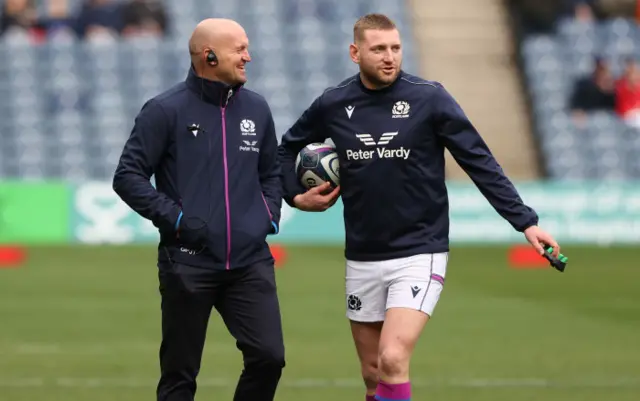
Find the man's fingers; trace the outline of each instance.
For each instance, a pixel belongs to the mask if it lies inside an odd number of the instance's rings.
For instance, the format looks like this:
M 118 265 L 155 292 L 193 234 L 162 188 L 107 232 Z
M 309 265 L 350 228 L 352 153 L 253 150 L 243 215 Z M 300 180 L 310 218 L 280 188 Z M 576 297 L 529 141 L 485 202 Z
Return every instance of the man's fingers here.
M 532 243 L 532 244 L 534 248 L 540 255 L 542 255 L 544 254 L 544 250 L 542 246 L 538 240 L 537 240 Z
M 558 244 L 550 234 L 543 232 L 541 233 L 540 233 L 537 239 L 544 247 L 545 250 L 550 247 L 552 248 L 552 251 L 550 252 L 554 257 L 558 257 L 560 252 L 559 251 L 559 246 Z
M 308 190 L 311 196 L 308 197 L 309 203 L 309 209 L 314 210 L 325 210 L 334 204 L 339 196 L 340 192 L 340 188 L 339 186 L 335 188 L 331 189 L 331 183 L 327 181 L 319 185 Z
M 556 241 L 551 237 L 547 236 L 544 238 L 540 240 L 545 244 L 547 248 L 549 247 L 553 248 L 551 253 L 554 257 L 558 258 L 560 254 L 560 247 Z
M 552 251 L 553 256 L 557 258 L 559 256 L 560 252 L 560 248 L 558 244 L 553 238 L 549 237 L 545 240 L 549 246 L 553 247 L 553 253 Z
M 329 196 L 334 199 L 338 199 L 337 198 L 339 195 L 340 191 L 340 187 L 339 186 L 335 188 L 334 188 L 330 194 L 329 192 Z
M 340 189 L 336 188 L 330 191 L 326 191 L 323 193 L 318 194 L 319 196 L 317 197 L 323 201 L 323 202 L 327 202 L 331 199 L 337 197 L 338 193 L 339 195 L 339 190 Z
M 327 208 L 333 205 L 337 201 L 337 197 L 332 197 L 329 195 L 325 195 L 320 202 L 321 205 L 327 207 Z
M 310 191 L 316 193 L 321 194 L 325 191 L 330 188 L 330 183 L 327 181 L 326 181 L 320 185 L 317 186 L 310 189 Z
M 319 207 L 321 207 L 324 211 L 335 204 L 339 196 L 339 187 L 335 187 L 330 193 L 322 195 L 322 194 L 319 195 L 318 200 Z
M 337 187 L 333 189 L 329 194 L 325 195 L 325 201 L 329 204 L 331 205 L 335 203 L 337 200 L 340 194 L 340 190 L 339 187 Z
M 559 257 L 560 253 L 560 248 L 558 244 L 552 236 L 544 231 L 536 228 L 528 231 L 525 235 L 528 241 L 540 255 L 544 255 L 545 252 L 548 247 L 552 248 L 551 254 L 555 257 Z

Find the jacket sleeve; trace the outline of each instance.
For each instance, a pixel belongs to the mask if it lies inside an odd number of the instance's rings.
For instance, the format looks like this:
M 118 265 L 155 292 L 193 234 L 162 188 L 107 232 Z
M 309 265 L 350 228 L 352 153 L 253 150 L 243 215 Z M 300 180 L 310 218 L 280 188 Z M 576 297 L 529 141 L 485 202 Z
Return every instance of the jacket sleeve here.
M 134 126 L 126 142 L 113 178 L 113 189 L 125 203 L 141 216 L 150 220 L 161 232 L 172 232 L 177 229 L 182 212 L 176 202 L 164 194 L 159 192 L 152 186 L 150 179 L 161 162 L 169 142 L 169 128 L 167 115 L 159 104 L 153 101 L 149 101 L 142 108 L 135 120 Z
M 327 138 L 322 125 L 322 116 L 321 103 L 322 95 L 314 100 L 310 107 L 305 110 L 299 118 L 293 125 L 283 136 L 278 151 L 278 156 L 282 171 L 282 176 L 283 198 L 290 207 L 295 207 L 293 200 L 295 196 L 306 192 L 305 187 L 301 183 L 298 178 L 295 171 L 295 161 L 299 152 L 306 146 L 311 143 L 318 142 L 324 142 Z
M 273 229 L 271 234 L 277 234 L 279 230 L 282 200 L 282 189 L 280 179 L 280 166 L 277 154 L 278 145 L 273 116 L 269 110 L 268 126 L 260 148 L 259 173 L 263 197 L 270 215 Z
M 434 117 L 438 134 L 443 144 L 450 152 L 456 161 L 469 176 L 494 209 L 518 231 L 522 232 L 529 227 L 538 224 L 538 216 L 534 210 L 524 204 L 513 184 L 506 176 L 483 139 L 467 117 L 460 106 L 442 85 L 438 84 L 434 101 L 436 110 Z

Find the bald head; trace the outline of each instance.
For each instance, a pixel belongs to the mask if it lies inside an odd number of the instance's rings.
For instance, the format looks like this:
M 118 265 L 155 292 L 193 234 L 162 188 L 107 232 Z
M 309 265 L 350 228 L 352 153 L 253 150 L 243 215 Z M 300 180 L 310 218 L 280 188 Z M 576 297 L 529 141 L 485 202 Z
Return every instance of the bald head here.
M 189 48 L 192 63 L 196 67 L 196 71 L 203 77 L 215 80 L 221 80 L 230 84 L 243 83 L 247 80 L 244 74 L 244 65 L 251 60 L 248 51 L 248 39 L 245 31 L 241 25 L 234 20 L 219 18 L 212 18 L 204 20 L 197 24 L 189 40 Z M 206 60 L 208 52 L 214 52 L 218 61 L 213 65 Z
M 198 23 L 191 36 L 189 43 L 189 47 L 192 58 L 197 57 L 197 53 L 201 52 L 207 48 L 218 48 L 223 43 L 234 37 L 246 35 L 243 28 L 237 22 L 228 19 L 210 18 L 202 21 Z

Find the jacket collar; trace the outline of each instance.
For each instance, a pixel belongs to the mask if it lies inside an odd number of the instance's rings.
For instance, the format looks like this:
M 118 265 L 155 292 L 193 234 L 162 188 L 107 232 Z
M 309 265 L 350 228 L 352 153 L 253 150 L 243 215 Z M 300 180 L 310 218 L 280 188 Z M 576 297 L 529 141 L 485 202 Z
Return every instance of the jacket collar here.
M 208 102 L 213 103 L 225 108 L 229 100 L 242 88 L 243 84 L 229 85 L 219 81 L 213 81 L 197 76 L 193 64 L 191 64 L 186 81 L 185 80 L 187 87 L 193 91 L 204 100 Z

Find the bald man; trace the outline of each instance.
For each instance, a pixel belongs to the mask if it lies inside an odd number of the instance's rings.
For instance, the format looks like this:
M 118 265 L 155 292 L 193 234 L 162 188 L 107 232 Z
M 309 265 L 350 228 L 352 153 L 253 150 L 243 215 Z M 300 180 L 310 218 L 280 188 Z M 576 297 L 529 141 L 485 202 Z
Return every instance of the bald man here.
M 123 150 L 113 181 L 113 189 L 135 212 L 152 222 L 159 229 L 158 263 L 162 316 L 162 342 L 160 348 L 161 375 L 157 389 L 157 401 L 193 401 L 210 312 L 215 306 L 243 355 L 244 369 L 240 377 L 234 401 L 272 401 L 284 366 L 284 349 L 273 259 L 266 241 L 267 235 L 278 233 L 281 203 L 276 135 L 271 111 L 263 97 L 242 87 L 247 80 L 245 66 L 250 60 L 248 39 L 242 27 L 233 21 L 209 18 L 197 25 L 189 42 L 191 65 L 185 81 L 149 100 L 143 105 Z M 149 181 L 153 174 L 156 180 L 155 189 Z

